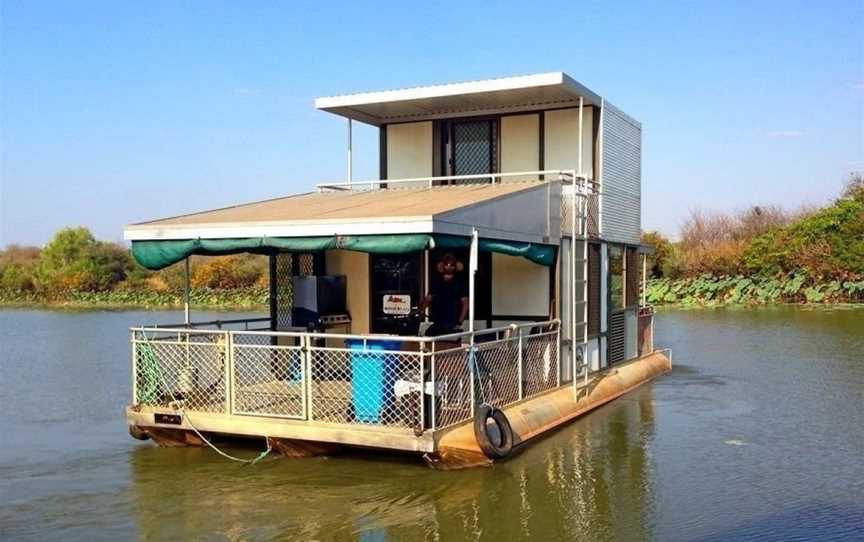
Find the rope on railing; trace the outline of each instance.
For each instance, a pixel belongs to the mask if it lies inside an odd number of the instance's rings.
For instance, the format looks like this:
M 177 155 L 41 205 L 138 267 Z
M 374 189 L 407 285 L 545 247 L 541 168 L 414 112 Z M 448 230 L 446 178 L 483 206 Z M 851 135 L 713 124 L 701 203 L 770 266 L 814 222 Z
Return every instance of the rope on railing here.
M 185 418 L 186 422 L 198 437 L 209 447 L 223 457 L 229 460 L 249 465 L 254 465 L 267 456 L 272 450 L 270 439 L 265 434 L 266 449 L 253 459 L 246 459 L 233 456 L 221 450 L 209 440 L 196 428 L 188 414 L 182 406 L 167 383 L 157 361 L 156 356 L 146 334 L 142 330 L 143 346 L 144 356 L 147 360 L 144 371 L 145 379 L 145 389 L 149 390 L 147 394 L 155 401 L 157 393 L 153 386 L 157 388 L 160 383 L 171 400 L 177 411 Z

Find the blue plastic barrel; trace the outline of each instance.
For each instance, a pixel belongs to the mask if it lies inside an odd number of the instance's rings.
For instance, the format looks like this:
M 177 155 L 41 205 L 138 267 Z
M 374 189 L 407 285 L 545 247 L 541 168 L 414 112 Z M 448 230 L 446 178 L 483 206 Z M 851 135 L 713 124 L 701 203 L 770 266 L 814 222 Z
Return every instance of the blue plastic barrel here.
M 400 351 L 403 342 L 383 339 L 379 340 L 367 340 L 365 346 L 362 339 L 348 339 L 346 345 L 350 351 L 352 375 L 353 406 L 356 420 L 361 422 L 376 423 L 381 421 L 382 410 L 393 400 L 394 373 L 395 357 L 381 352 L 384 351 Z

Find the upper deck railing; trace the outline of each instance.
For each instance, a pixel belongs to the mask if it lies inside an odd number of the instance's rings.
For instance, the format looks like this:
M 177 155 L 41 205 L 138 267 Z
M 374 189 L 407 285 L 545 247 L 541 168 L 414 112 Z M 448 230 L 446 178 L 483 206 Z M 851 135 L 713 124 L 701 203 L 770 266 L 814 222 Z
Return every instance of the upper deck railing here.
M 546 181 L 560 181 L 566 184 L 574 183 L 585 186 L 592 191 L 596 191 L 597 187 L 595 182 L 587 176 L 577 174 L 575 170 L 539 170 L 531 171 L 445 176 L 435 176 L 393 179 L 379 179 L 345 182 L 346 181 L 321 183 L 316 185 L 317 191 L 360 191 L 379 190 L 402 187 L 423 187 L 454 186 L 484 184 L 499 184 L 505 182 L 512 182 L 529 180 Z
M 360 181 L 323 183 L 316 185 L 317 192 L 365 192 L 406 188 L 426 188 L 456 186 L 494 185 L 507 183 L 531 181 L 548 182 L 560 182 L 563 188 L 560 201 L 561 234 L 570 236 L 575 231 L 577 236 L 599 237 L 601 232 L 601 218 L 602 212 L 600 184 L 586 175 L 580 175 L 574 170 L 539 170 L 514 172 L 465 175 L 418 177 L 410 178 L 364 180 Z M 549 211 L 556 206 L 557 202 L 549 201 Z

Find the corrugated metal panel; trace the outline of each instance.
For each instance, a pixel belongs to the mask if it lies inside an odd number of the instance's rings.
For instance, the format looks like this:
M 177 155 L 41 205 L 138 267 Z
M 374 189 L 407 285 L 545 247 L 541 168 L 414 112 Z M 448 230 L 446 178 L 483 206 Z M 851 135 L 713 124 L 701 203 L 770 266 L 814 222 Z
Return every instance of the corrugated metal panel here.
M 638 244 L 640 239 L 641 221 L 641 125 L 630 117 L 609 103 L 604 101 L 602 116 L 602 190 L 603 194 L 602 227 L 602 236 L 609 241 Z

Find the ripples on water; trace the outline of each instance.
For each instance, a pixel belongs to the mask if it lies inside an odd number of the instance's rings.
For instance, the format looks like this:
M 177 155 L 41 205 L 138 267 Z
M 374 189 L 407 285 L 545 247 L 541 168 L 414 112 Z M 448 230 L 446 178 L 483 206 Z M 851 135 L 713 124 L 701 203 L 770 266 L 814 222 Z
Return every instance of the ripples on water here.
M 864 528 L 864 309 L 818 310 L 781 308 L 753 310 L 664 311 L 658 316 L 657 343 L 674 349 L 674 372 L 536 442 L 517 457 L 489 469 L 442 473 L 428 469 L 409 456 L 379 457 L 368 453 L 299 460 L 268 459 L 251 468 L 228 463 L 206 449 L 161 449 L 131 440 L 126 434 L 122 411 L 130 395 L 127 326 L 172 318 L 164 313 L 0 311 L 0 400 L 4 413 L 0 420 L 0 538 L 43 540 L 193 539 L 480 540 L 842 540 L 860 536 Z M 233 450 L 254 457 L 261 442 Z

